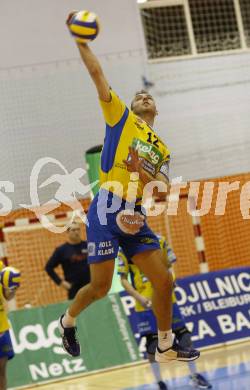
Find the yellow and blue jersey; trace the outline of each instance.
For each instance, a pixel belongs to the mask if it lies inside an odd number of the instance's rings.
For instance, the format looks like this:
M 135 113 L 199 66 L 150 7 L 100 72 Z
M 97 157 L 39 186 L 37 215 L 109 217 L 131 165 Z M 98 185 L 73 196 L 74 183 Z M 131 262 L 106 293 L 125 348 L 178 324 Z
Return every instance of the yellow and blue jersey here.
M 130 277 L 132 286 L 144 297 L 148 299 L 152 298 L 153 291 L 151 283 L 149 281 L 145 275 L 141 272 L 137 266 L 130 262 L 129 261 L 125 255 L 122 250 L 119 250 L 117 258 L 118 258 L 118 274 L 127 276 L 129 275 Z M 135 309 L 137 312 L 144 311 L 146 310 L 137 300 L 136 303 Z
M 0 334 L 6 332 L 9 328 L 9 324 L 7 316 L 4 305 L 3 288 L 1 282 L 0 285 Z M 2 261 L 0 259 L 0 273 L 4 266 L 4 265 Z
M 120 249 L 118 253 L 118 274 L 127 276 L 129 275 L 131 280 L 132 286 L 137 290 L 139 294 L 148 299 L 152 300 L 153 291 L 152 284 L 147 278 L 139 269 L 139 268 L 128 259 L 127 258 L 121 249 Z M 171 267 L 170 261 L 168 257 L 168 253 L 172 252 L 172 259 L 174 258 L 174 254 L 168 244 L 164 236 L 158 236 L 160 247 L 164 253 L 164 260 L 166 260 L 166 264 L 167 268 Z M 137 300 L 136 303 L 135 310 L 139 312 L 146 310 Z
M 157 235 L 158 241 L 159 239 L 160 248 L 162 249 L 164 256 L 164 260 L 167 267 L 167 268 L 171 268 L 174 262 L 175 264 L 176 260 L 176 256 L 172 249 L 168 243 L 166 239 L 163 235 Z
M 14 352 L 12 342 L 10 336 L 9 328 L 10 328 L 8 320 L 6 311 L 5 311 L 3 295 L 3 288 L 1 282 L 0 284 L 0 359 L 4 358 L 11 359 L 14 357 Z M 4 267 L 4 263 L 0 260 L 0 272 Z
M 100 180 L 100 185 L 108 181 L 116 181 L 122 184 L 123 188 L 123 199 L 127 199 L 128 185 L 130 181 L 130 173 L 122 160 L 127 160 L 130 146 L 135 148 L 138 152 L 139 158 L 143 159 L 143 168 L 154 177 L 159 171 L 167 177 L 168 171 L 168 166 L 170 159 L 170 153 L 167 147 L 148 124 L 129 110 L 119 97 L 111 89 L 111 102 L 106 102 L 100 101 L 106 124 L 106 133 L 101 157 Z M 143 190 L 143 183 L 139 180 L 136 199 L 139 200 L 142 198 Z
M 122 230 L 118 223 L 120 213 L 127 209 L 132 209 L 142 214 L 141 201 L 144 185 L 139 178 L 131 180 L 132 175 L 124 162 L 129 159 L 129 146 L 137 150 L 144 169 L 154 177 L 159 173 L 168 178 L 168 172 L 170 157 L 169 150 L 155 133 L 150 126 L 128 109 L 115 93 L 111 91 L 111 102 L 100 101 L 106 124 L 106 131 L 103 149 L 101 154 L 100 183 L 101 189 L 92 202 L 88 214 L 89 225 L 87 227 L 88 251 L 88 263 L 95 263 L 117 258 L 119 246 L 123 248 L 124 252 L 128 258 L 132 258 L 135 254 L 149 250 L 159 249 L 159 243 L 157 238 L 145 221 L 143 225 L 136 234 L 130 234 Z
M 1 284 L 0 287 L 0 334 L 5 332 L 5 331 L 9 329 L 9 324 L 7 316 L 4 305 L 3 294 L 3 289 Z

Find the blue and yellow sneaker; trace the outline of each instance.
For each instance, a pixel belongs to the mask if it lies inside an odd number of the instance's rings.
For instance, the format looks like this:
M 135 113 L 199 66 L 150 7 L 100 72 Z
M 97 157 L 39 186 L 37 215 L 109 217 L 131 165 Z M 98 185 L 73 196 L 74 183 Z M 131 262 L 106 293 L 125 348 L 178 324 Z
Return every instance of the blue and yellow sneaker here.
M 63 315 L 59 318 L 58 325 L 59 331 L 61 335 L 62 339 L 63 346 L 66 352 L 71 355 L 71 356 L 76 357 L 80 355 L 80 344 L 77 338 L 76 334 L 77 328 L 75 327 L 64 327 L 62 323 L 62 319 L 64 315 Z
M 191 379 L 190 384 L 197 388 L 202 389 L 211 389 L 212 387 L 212 386 L 207 380 L 207 379 L 200 374 L 198 373 L 196 373 L 192 375 L 191 374 L 190 379 Z
M 156 349 L 155 356 L 155 361 L 159 363 L 169 362 L 170 361 L 175 360 L 180 361 L 184 361 L 188 362 L 189 361 L 193 361 L 199 358 L 200 357 L 200 353 L 199 351 L 192 348 L 182 348 L 178 343 L 174 342 L 173 346 L 166 350 L 165 351 L 161 351 L 158 346 Z
M 160 390 L 168 390 L 168 388 L 165 382 L 161 380 L 161 381 L 158 382 L 158 386 Z

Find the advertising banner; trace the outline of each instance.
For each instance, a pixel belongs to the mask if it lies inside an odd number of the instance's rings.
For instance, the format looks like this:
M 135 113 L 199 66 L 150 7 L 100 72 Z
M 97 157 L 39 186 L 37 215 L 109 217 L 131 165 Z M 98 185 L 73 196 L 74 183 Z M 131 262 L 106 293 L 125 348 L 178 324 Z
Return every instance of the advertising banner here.
M 181 279 L 177 281 L 176 296 L 183 315 L 193 335 L 193 341 L 195 346 L 199 348 L 221 343 L 230 342 L 250 337 L 250 267 L 244 267 L 225 270 L 198 275 Z
M 250 337 L 250 267 L 237 268 L 214 272 L 191 276 L 177 280 L 177 286 L 175 290 L 177 301 L 187 326 L 192 333 L 192 339 L 195 347 L 200 348 L 228 342 L 232 342 Z M 134 310 L 135 303 L 133 298 L 129 296 L 126 292 L 121 292 L 120 294 L 124 309 L 130 321 L 131 327 L 140 347 L 141 354 L 145 350 L 144 345 L 146 340 L 139 341 L 140 337 L 137 331 L 136 324 L 136 314 Z
M 12 325 L 11 335 L 16 355 L 8 364 L 8 382 L 10 388 L 76 375 L 91 371 L 115 366 L 137 361 L 144 355 L 145 347 L 145 340 L 141 340 L 136 327 L 136 314 L 134 310 L 135 304 L 134 299 L 125 292 L 119 294 L 112 294 L 91 306 L 81 314 L 77 323 L 82 352 L 80 358 L 71 358 L 63 349 L 57 327 L 57 320 L 67 307 L 67 302 L 38 308 L 21 310 L 10 313 L 9 317 Z M 179 306 L 188 327 L 192 332 L 192 338 L 195 347 L 200 348 L 250 338 L 250 267 L 244 267 L 197 275 L 177 280 L 176 295 Z M 139 346 L 139 351 L 136 345 L 135 338 Z
M 57 326 L 57 320 L 68 306 L 67 302 L 40 308 L 26 309 L 13 312 L 9 315 L 12 327 L 11 335 L 16 356 L 8 363 L 8 387 L 14 387 L 56 379 L 123 364 L 133 362 L 139 359 L 138 349 L 118 295 L 112 294 L 110 296 L 97 302 L 81 314 L 77 323 L 78 334 L 82 348 L 81 356 L 77 358 L 72 358 L 63 350 Z

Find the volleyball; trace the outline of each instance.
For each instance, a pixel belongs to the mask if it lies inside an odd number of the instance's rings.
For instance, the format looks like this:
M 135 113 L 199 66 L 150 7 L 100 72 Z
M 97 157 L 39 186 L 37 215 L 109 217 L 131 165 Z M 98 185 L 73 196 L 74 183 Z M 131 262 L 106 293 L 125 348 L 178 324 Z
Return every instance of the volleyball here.
M 72 35 L 75 39 L 77 42 L 84 43 L 90 42 L 96 38 L 99 32 L 99 23 L 97 15 L 92 12 L 91 12 L 84 10 L 78 12 L 73 15 L 69 22 L 69 29 Z
M 14 289 L 19 287 L 20 285 L 20 279 L 21 275 L 19 270 L 13 267 L 8 266 L 4 268 L 3 268 L 0 274 L 0 281 L 3 287 L 7 289 Z
M 0 260 L 0 273 L 5 266 L 2 260 Z

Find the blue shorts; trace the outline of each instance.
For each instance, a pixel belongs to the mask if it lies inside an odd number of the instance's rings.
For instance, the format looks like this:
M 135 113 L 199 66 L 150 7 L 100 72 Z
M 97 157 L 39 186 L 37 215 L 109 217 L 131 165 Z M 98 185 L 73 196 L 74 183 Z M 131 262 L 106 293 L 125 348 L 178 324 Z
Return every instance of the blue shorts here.
M 11 340 L 9 331 L 7 331 L 0 335 L 0 359 L 6 357 L 7 357 L 9 361 L 11 359 L 14 357 L 14 353 L 13 346 Z
M 87 216 L 88 220 L 87 232 L 88 248 L 88 261 L 90 264 L 95 263 L 100 263 L 106 260 L 114 259 L 117 257 L 119 246 L 123 249 L 124 253 L 127 258 L 132 258 L 135 254 L 150 250 L 160 249 L 159 241 L 157 237 L 148 226 L 146 221 L 138 233 L 132 235 L 123 232 L 118 226 L 116 220 L 117 214 L 123 210 L 125 210 L 125 201 L 108 191 L 101 189 L 92 202 Z M 141 206 L 136 206 L 134 210 L 143 214 L 141 210 Z
M 136 324 L 138 333 L 142 336 L 140 337 L 142 337 L 149 334 L 156 334 L 157 332 L 157 324 L 155 316 L 152 310 L 144 310 L 146 311 L 136 312 Z

